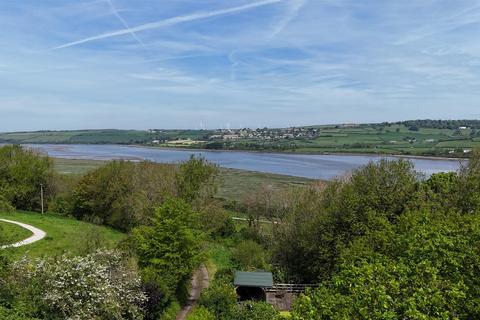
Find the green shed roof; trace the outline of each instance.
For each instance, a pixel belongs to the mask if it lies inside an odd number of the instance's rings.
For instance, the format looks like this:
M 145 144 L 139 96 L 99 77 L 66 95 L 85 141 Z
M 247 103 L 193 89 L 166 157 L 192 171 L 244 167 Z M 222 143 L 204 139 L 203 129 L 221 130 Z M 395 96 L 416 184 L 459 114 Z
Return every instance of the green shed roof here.
M 273 287 L 273 278 L 272 273 L 268 272 L 245 272 L 237 271 L 235 273 L 234 284 L 235 286 L 250 287 L 260 287 L 262 288 Z

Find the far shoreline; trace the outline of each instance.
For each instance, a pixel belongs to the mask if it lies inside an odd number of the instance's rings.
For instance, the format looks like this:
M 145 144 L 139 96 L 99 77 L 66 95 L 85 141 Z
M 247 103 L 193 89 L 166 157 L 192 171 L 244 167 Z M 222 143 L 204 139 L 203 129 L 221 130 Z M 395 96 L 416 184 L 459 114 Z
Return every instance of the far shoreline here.
M 160 146 L 158 147 L 150 145 L 126 144 L 124 145 L 126 146 L 152 149 L 184 151 L 201 152 L 226 152 L 239 153 L 244 152 L 249 153 L 272 154 L 297 155 L 326 155 L 324 156 L 332 155 L 339 156 L 343 155 L 348 156 L 359 156 L 382 157 L 389 157 L 425 160 L 454 161 L 464 161 L 470 159 L 465 157 L 453 157 L 431 156 L 412 155 L 388 153 L 369 153 L 363 152 L 361 153 L 336 151 L 338 152 L 303 152 L 287 151 L 251 150 L 243 149 L 233 150 L 215 149 L 193 148 L 170 147 Z M 121 144 L 112 144 L 115 145 L 123 145 Z
M 99 146 L 103 145 L 124 146 L 138 148 L 143 148 L 155 150 L 168 150 L 181 151 L 204 152 L 218 153 L 222 152 L 241 153 L 273 154 L 286 155 L 321 155 L 326 156 L 330 155 L 337 156 L 355 156 L 378 157 L 389 157 L 421 160 L 446 161 L 460 161 L 458 162 L 468 161 L 469 157 L 453 157 L 431 156 L 414 155 L 387 153 L 347 152 L 338 151 L 322 152 L 305 152 L 285 151 L 255 150 L 242 149 L 234 150 L 216 149 L 194 148 L 171 147 L 136 144 L 102 143 L 103 144 L 92 143 L 87 144 L 78 143 L 28 143 L 20 145 L 49 145 L 68 146 L 72 145 Z M 13 144 L 7 142 L 0 142 L 0 146 L 4 145 Z M 92 161 L 97 159 L 88 159 Z

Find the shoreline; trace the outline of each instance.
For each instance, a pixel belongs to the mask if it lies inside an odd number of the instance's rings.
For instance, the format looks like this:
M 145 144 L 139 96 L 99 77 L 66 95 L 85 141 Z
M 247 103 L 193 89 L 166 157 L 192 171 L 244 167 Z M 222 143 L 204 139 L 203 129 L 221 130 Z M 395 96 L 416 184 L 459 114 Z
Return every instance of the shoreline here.
M 369 153 L 361 152 L 363 153 L 349 152 L 292 152 L 272 151 L 264 150 L 260 151 L 256 150 L 219 150 L 195 148 L 167 147 L 157 147 L 149 145 L 140 145 L 130 144 L 125 146 L 162 150 L 186 151 L 199 152 L 207 152 L 218 153 L 222 152 L 243 153 L 279 154 L 284 155 L 321 155 L 326 156 L 330 155 L 337 156 L 341 155 L 350 156 L 360 156 L 383 157 L 389 157 L 413 159 L 424 160 L 459 161 L 464 161 L 469 159 L 467 158 L 448 157 L 434 156 L 408 155 L 404 154 L 376 153 Z
M 420 155 L 413 155 L 389 153 L 382 153 L 352 152 L 344 151 L 346 152 L 339 151 L 335 152 L 301 152 L 283 151 L 255 150 L 234 150 L 191 148 L 157 146 L 136 144 L 97 144 L 93 143 L 89 144 L 73 143 L 29 143 L 24 145 L 39 145 L 37 146 L 48 145 L 69 146 L 73 145 L 96 146 L 119 146 L 150 149 L 155 150 L 191 151 L 192 153 L 197 152 L 220 153 L 224 152 L 239 153 L 266 154 L 291 155 L 311 155 L 334 156 L 353 156 L 376 157 L 389 157 L 421 160 L 446 161 L 468 161 L 469 158 L 463 157 L 424 156 Z M 102 159 L 83 158 L 85 160 L 91 160 L 108 161 L 109 159 L 100 160 Z M 142 159 L 133 157 L 129 160 L 142 160 Z M 0 145 L 8 145 L 8 143 L 0 143 Z M 74 159 L 81 160 L 82 158 L 76 158 Z

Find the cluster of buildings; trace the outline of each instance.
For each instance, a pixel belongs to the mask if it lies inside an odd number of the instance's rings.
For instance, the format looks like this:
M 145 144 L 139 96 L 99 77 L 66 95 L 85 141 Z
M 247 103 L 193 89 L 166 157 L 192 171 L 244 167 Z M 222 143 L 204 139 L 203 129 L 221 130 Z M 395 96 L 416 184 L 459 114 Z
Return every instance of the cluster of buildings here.
M 299 127 L 301 128 L 292 127 L 290 128 L 275 129 L 267 128 L 262 128 L 252 129 L 248 128 L 236 129 L 224 129 L 216 130 L 213 134 L 209 136 L 209 140 L 237 140 L 241 139 L 262 140 L 276 140 L 285 139 L 308 138 L 314 138 L 318 136 L 321 130 L 317 128 L 311 128 Z

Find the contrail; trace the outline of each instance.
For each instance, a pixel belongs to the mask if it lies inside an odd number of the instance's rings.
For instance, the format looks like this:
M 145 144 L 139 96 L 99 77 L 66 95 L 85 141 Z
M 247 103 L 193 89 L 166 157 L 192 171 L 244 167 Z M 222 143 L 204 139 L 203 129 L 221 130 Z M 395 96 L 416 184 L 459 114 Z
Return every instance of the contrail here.
M 137 35 L 133 32 L 131 31 L 130 27 L 123 17 L 119 14 L 114 5 L 112 1 L 113 0 L 106 0 L 111 8 L 113 13 L 117 18 L 129 32 L 134 40 L 135 40 L 147 51 L 148 51 L 145 45 L 141 39 L 137 37 Z
M 186 22 L 234 13 L 281 2 L 284 0 L 267 0 L 244 5 L 231 8 L 218 10 L 209 12 L 199 12 L 188 15 L 174 17 L 159 21 L 145 24 L 130 28 L 123 29 L 102 34 L 67 43 L 53 48 L 55 50 L 74 46 L 93 41 L 132 33 L 174 25 Z
M 306 4 L 307 0 L 290 0 L 288 3 L 288 11 L 286 15 L 285 16 L 274 29 L 271 35 L 270 34 L 270 38 L 273 38 L 278 34 L 283 31 L 284 28 L 295 18 L 302 7 Z

